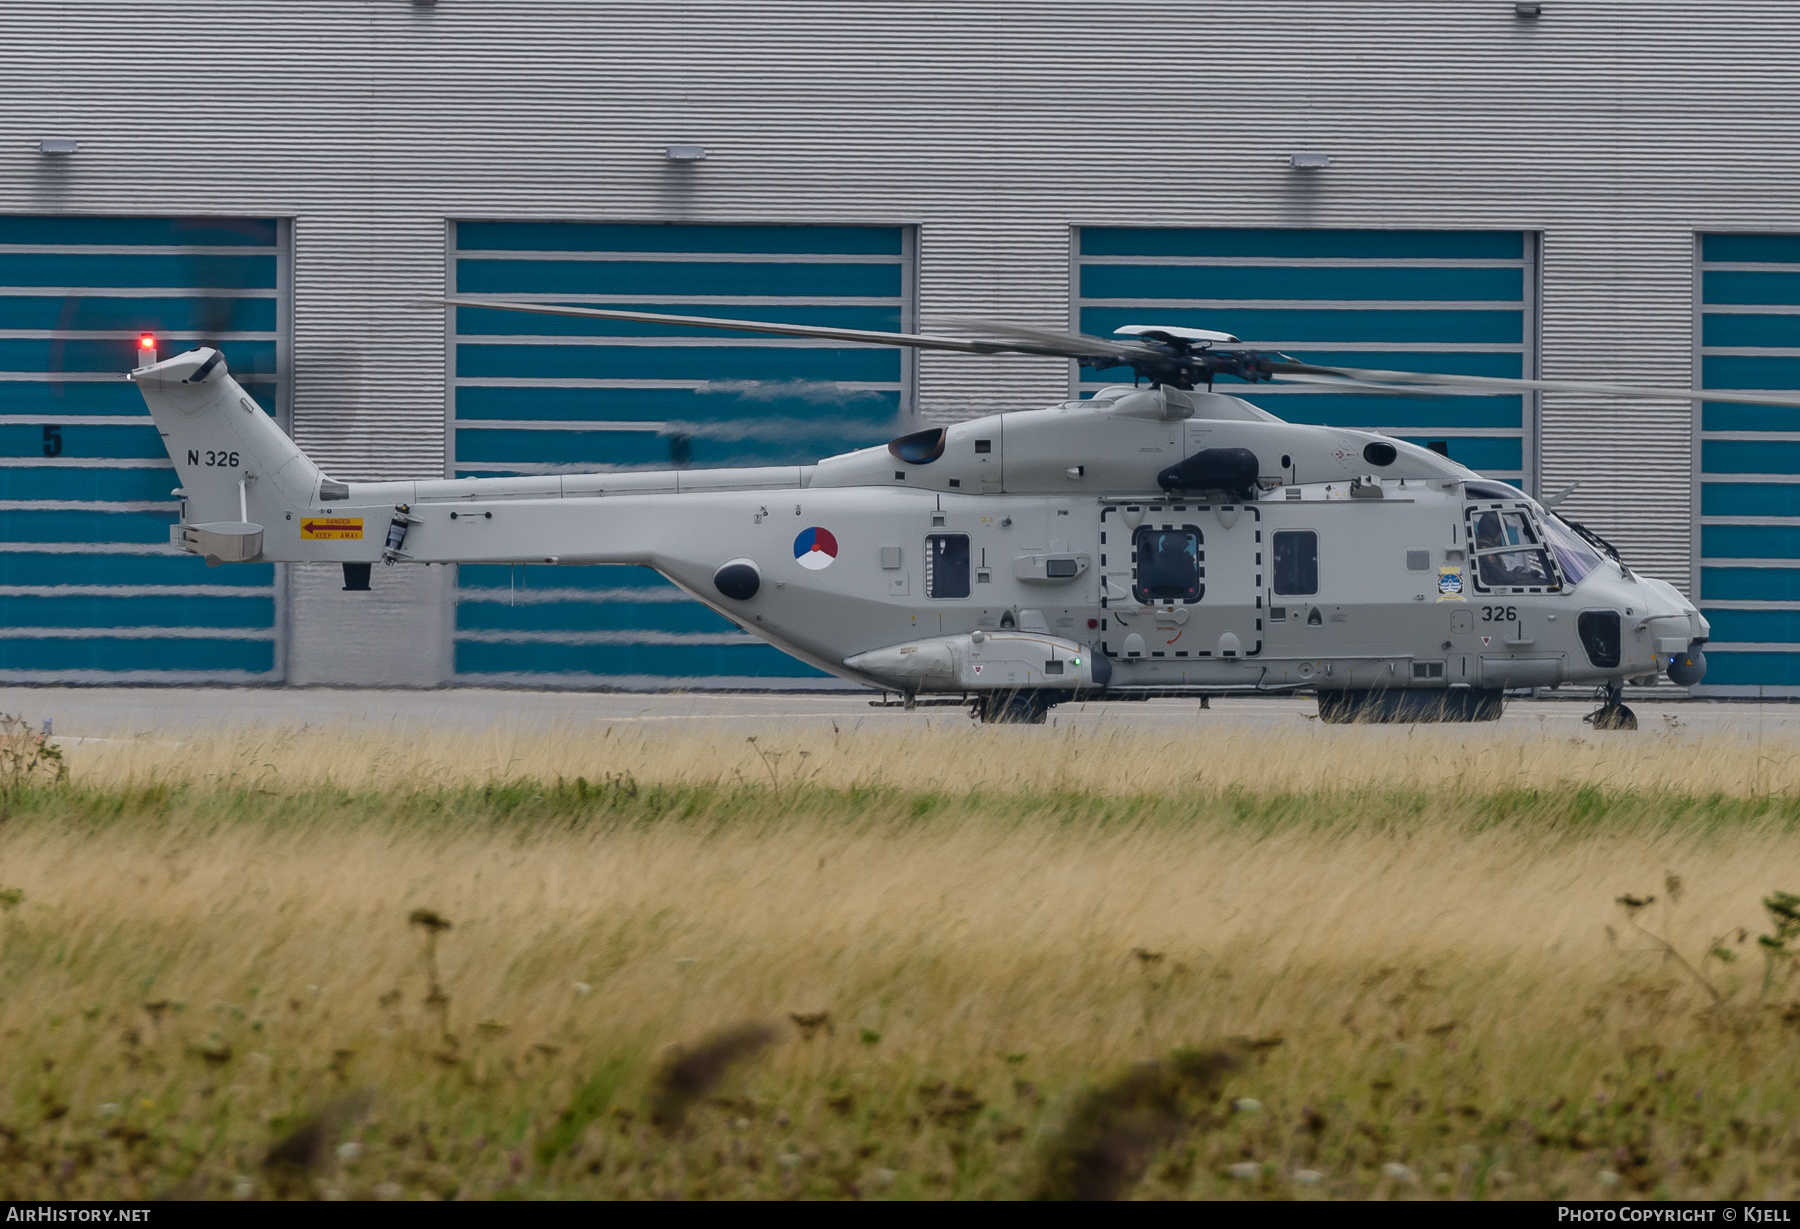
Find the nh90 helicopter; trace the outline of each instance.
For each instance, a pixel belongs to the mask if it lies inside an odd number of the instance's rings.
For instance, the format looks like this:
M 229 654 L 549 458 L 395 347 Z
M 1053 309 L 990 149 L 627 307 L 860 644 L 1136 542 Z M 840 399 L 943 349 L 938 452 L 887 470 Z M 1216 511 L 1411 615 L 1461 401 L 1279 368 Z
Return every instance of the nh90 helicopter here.
M 1212 391 L 1215 376 L 1306 382 L 1351 391 L 1540 390 L 1800 406 L 1800 397 L 1319 367 L 1200 329 L 1133 325 L 1110 339 L 983 324 L 984 337 L 956 338 L 457 298 L 445 304 L 985 354 L 1061 355 L 1098 368 L 1129 366 L 1143 383 L 1104 388 L 1091 399 L 935 427 L 806 466 L 349 483 L 328 478 L 234 382 L 219 351 L 200 348 L 132 372 L 181 478 L 182 515 L 172 542 L 213 562 L 339 561 L 349 589 L 366 589 L 373 563 L 635 564 L 650 567 L 745 630 L 821 670 L 905 696 L 963 696 L 983 721 L 1038 721 L 1060 700 L 1316 692 L 1323 720 L 1483 720 L 1498 717 L 1506 690 L 1588 684 L 1604 692 L 1596 726 L 1636 728 L 1620 696 L 1627 680 L 1700 682 L 1708 622 L 1670 583 L 1635 573 L 1603 539 L 1512 486 L 1484 478 L 1435 451 L 1370 432 L 1287 423 L 1238 397 Z

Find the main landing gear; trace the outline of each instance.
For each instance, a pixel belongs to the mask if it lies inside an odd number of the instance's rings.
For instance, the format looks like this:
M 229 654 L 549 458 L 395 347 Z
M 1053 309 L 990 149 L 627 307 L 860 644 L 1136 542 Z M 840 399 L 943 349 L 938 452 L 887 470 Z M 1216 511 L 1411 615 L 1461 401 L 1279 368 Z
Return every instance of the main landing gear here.
M 1583 718 L 1584 722 L 1590 723 L 1595 730 L 1638 730 L 1638 723 L 1634 712 L 1622 702 L 1623 685 L 1616 682 L 1607 685 L 1603 690 L 1603 699 L 1600 708 Z
M 975 698 L 972 715 L 985 724 L 1041 724 L 1045 722 L 1049 708 L 1053 702 L 1032 691 L 1016 691 L 1002 694 L 984 693 Z
M 1373 724 L 1431 722 L 1470 722 L 1499 720 L 1503 707 L 1503 692 L 1498 689 L 1460 688 L 1449 690 L 1366 689 L 1318 691 L 1319 720 L 1328 724 Z

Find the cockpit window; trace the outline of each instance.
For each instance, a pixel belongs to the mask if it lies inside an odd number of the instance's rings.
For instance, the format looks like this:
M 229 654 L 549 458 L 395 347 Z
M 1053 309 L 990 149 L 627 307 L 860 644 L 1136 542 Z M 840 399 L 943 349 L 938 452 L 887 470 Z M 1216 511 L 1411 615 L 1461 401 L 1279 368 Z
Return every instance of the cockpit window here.
M 1536 545 L 1537 538 L 1532 526 L 1525 514 L 1521 512 L 1486 511 L 1478 514 L 1474 521 L 1475 548 L 1479 550 L 1498 549 L 1510 546 Z
M 1469 540 L 1475 556 L 1473 562 L 1476 582 L 1482 589 L 1521 590 L 1552 592 L 1561 591 L 1562 583 L 1543 544 L 1538 525 L 1527 509 L 1472 509 L 1468 517 Z
M 1540 550 L 1500 552 L 1478 555 L 1480 583 L 1491 588 L 1516 587 L 1552 587 L 1555 583 L 1544 552 Z

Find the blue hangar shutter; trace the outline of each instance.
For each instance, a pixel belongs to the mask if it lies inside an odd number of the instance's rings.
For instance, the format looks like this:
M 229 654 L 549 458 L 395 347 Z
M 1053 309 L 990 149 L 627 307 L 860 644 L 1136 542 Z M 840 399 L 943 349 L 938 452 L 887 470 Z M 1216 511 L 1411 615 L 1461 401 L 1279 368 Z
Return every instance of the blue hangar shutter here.
M 1521 232 L 1083 227 L 1077 234 L 1075 324 L 1080 332 L 1103 336 L 1126 324 L 1164 324 L 1225 330 L 1250 342 L 1319 364 L 1529 378 L 1537 371 L 1535 236 Z M 1221 379 L 1217 390 L 1242 395 L 1286 420 L 1380 431 L 1421 444 L 1442 440 L 1454 460 L 1495 478 L 1516 482 L 1535 480 L 1535 458 L 1528 453 L 1533 408 L 1523 396 L 1419 398 L 1325 393 L 1299 385 L 1246 384 Z M 1079 395 L 1089 396 L 1102 385 L 1132 381 L 1129 368 L 1079 372 Z
M 1699 604 L 1712 626 L 1708 673 L 1701 691 L 1725 694 L 1800 693 L 1800 410 L 1707 402 L 1702 405 L 1699 426 Z M 1701 387 L 1723 389 L 1800 390 L 1800 235 L 1715 234 L 1700 236 L 1697 321 Z
M 273 415 L 283 386 L 277 359 L 287 273 L 283 224 L 274 219 L 0 216 L 0 682 L 243 682 L 277 678 L 275 574 L 271 564 L 212 567 L 169 546 L 169 530 L 179 517 L 176 475 L 136 387 L 123 377 L 136 365 L 136 338 L 154 331 L 163 358 L 204 341 L 221 347 L 237 380 Z
M 528 475 L 605 470 L 802 464 L 892 438 L 911 399 L 913 360 L 909 351 L 457 308 L 451 335 L 453 472 L 458 476 Z M 461 221 L 451 227 L 453 282 L 457 294 L 686 314 L 902 331 L 913 323 L 911 233 L 902 227 L 568 223 Z M 647 569 L 625 567 L 467 566 L 458 569 L 455 672 L 470 681 L 649 687 L 684 680 L 720 685 L 813 685 L 826 676 L 750 636 Z

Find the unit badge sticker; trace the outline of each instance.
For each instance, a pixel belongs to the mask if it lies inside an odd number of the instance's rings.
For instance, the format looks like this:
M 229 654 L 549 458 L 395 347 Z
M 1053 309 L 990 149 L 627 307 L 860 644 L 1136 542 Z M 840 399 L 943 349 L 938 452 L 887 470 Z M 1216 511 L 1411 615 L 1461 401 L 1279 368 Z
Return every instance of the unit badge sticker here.
M 1458 567 L 1441 567 L 1439 571 L 1439 600 L 1465 600 L 1462 569 Z
M 839 550 L 837 540 L 826 528 L 814 526 L 803 530 L 796 538 L 794 544 L 794 556 L 800 565 L 810 570 L 820 570 L 830 566 L 834 562 Z

